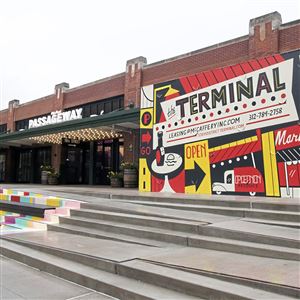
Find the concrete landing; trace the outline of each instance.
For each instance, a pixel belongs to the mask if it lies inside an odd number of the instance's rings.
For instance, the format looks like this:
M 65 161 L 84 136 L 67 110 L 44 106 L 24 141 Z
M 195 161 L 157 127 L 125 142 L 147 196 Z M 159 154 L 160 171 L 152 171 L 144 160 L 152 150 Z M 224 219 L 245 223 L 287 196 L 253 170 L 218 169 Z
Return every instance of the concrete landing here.
M 144 256 L 163 253 L 168 249 L 163 249 L 128 243 L 114 241 L 89 237 L 87 237 L 66 233 L 51 231 L 44 231 L 40 232 L 35 232 L 15 234 L 10 237 L 16 240 L 42 245 L 53 248 L 62 249 L 62 250 L 74 252 L 118 262 L 129 260 Z
M 91 290 L 81 286 L 62 279 L 37 270 L 7 258 L 0 256 L 0 268 L 1 272 L 0 289 L 0 299 L 10 300 L 20 300 L 26 299 L 31 300 L 35 299 L 52 300 L 68 300 L 72 299 L 85 300 L 111 300 L 116 299 L 111 297 Z
M 300 261 L 291 261 L 261 257 L 212 250 L 191 248 L 182 248 L 180 249 L 173 249 L 161 255 L 153 255 L 141 257 L 145 260 L 153 262 L 196 270 L 210 272 L 249 279 L 259 281 L 267 282 L 280 285 L 288 286 L 296 288 L 300 288 Z
M 250 222 L 243 220 L 234 220 L 232 221 L 226 221 L 208 225 L 210 227 L 220 228 L 224 229 L 250 233 L 261 235 L 271 236 L 273 237 L 285 239 L 295 240 L 300 241 L 300 232 L 298 229 L 278 226 L 276 226 L 276 230 L 274 230 L 274 226 L 265 224 L 261 224 Z
M 230 220 L 237 220 L 240 218 L 236 217 L 219 215 L 208 213 L 193 211 L 186 211 L 178 209 L 174 209 L 161 207 L 157 207 L 147 206 L 140 204 L 127 203 L 121 200 L 120 201 L 116 200 L 109 201 L 103 201 L 99 203 L 99 200 L 97 204 L 101 204 L 103 207 L 119 209 L 117 210 L 129 211 L 132 213 L 136 213 L 148 215 L 153 215 L 170 218 L 208 223 L 213 223 L 222 222 Z M 82 207 L 91 207 L 92 204 L 86 204 L 88 205 L 83 204 Z

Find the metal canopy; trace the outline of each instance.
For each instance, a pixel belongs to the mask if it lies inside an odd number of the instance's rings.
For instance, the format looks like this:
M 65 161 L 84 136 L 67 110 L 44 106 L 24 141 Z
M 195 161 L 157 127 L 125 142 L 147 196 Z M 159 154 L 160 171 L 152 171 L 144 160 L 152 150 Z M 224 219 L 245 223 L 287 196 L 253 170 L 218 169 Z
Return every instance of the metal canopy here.
M 33 143 L 29 138 L 40 136 L 83 129 L 89 128 L 108 129 L 123 131 L 130 130 L 139 128 L 139 108 L 133 108 L 133 109 L 118 111 L 109 113 L 102 115 L 96 116 L 54 124 L 44 126 L 11 133 L 1 134 L 0 137 L 0 146 L 6 146 L 29 145 Z

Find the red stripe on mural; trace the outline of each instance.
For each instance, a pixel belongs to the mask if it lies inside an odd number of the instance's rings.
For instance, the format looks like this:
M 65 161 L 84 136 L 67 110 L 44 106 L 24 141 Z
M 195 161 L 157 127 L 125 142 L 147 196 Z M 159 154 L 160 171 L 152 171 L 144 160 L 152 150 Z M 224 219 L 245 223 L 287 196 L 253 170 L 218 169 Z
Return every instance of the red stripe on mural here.
M 214 156 L 212 160 L 211 161 L 212 163 L 216 163 L 222 160 L 224 155 L 224 151 L 222 150 L 218 150 L 220 151 L 214 152 Z
M 20 196 L 15 195 L 11 195 L 11 201 L 16 202 L 20 202 Z
M 180 81 L 186 93 L 189 93 L 193 91 L 191 87 L 187 78 L 186 77 L 182 77 L 181 79 L 180 77 Z
M 196 74 L 196 75 L 199 81 L 202 88 L 209 86 L 209 84 L 206 79 L 203 73 L 200 73 Z
M 269 65 L 269 64 L 265 58 L 261 58 L 263 59 L 258 59 L 259 64 L 264 68 L 264 67 L 268 67 Z
M 190 76 L 189 75 L 188 79 L 191 86 L 193 90 L 197 90 L 201 88 L 201 86 L 196 76 L 194 75 Z
M 242 63 L 240 64 L 242 68 L 245 73 L 249 73 L 253 71 L 252 67 L 251 66 L 248 62 L 244 62 L 246 63 Z
M 221 82 L 226 80 L 226 77 L 222 69 L 216 69 L 212 71 L 214 72 L 213 73 L 215 77 L 218 82 Z
M 254 71 L 257 70 L 261 69 L 261 65 L 256 61 L 258 60 L 252 60 L 250 61 L 249 62 L 249 63 Z
M 213 85 L 217 83 L 218 83 L 215 77 L 211 71 L 206 71 L 208 72 L 204 72 L 204 74 L 209 84 L 209 85 Z
M 232 70 L 230 66 L 226 67 L 224 67 L 223 70 L 227 79 L 231 79 L 235 77 L 235 75 Z
M 272 56 L 268 56 L 270 57 L 266 57 L 267 62 L 271 65 L 276 64 L 277 63 L 274 57 Z
M 235 75 L 238 76 L 243 75 L 245 73 L 239 64 L 232 66 L 232 69 Z
M 275 54 L 274 57 L 277 62 L 277 63 L 281 62 L 285 60 L 280 54 Z

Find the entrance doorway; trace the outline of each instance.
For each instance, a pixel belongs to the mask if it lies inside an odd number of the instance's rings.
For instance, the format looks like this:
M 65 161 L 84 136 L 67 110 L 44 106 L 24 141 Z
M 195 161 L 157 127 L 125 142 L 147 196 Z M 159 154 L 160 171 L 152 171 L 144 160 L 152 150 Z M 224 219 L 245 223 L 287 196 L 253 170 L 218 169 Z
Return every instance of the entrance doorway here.
M 95 184 L 105 185 L 109 184 L 109 180 L 107 176 L 109 172 L 115 170 L 114 165 L 114 141 L 112 140 L 104 140 L 96 142 L 95 153 L 95 171 L 94 169 L 95 177 L 94 175 L 95 180 Z
M 63 177 L 64 183 L 69 184 L 84 184 L 84 183 L 88 184 L 89 178 L 89 170 L 88 172 L 89 164 L 89 143 L 81 143 L 79 144 L 69 144 L 65 145 L 66 149 L 65 148 L 66 152 L 64 167 Z
M 123 159 L 123 139 L 111 139 L 109 140 L 102 140 L 91 142 L 82 142 L 78 144 L 70 144 L 64 145 L 63 156 L 63 163 L 61 167 L 62 183 L 67 184 L 89 184 L 106 185 L 110 184 L 109 178 L 107 176 L 110 171 L 118 171 L 120 167 L 120 164 Z
M 19 153 L 19 159 L 17 169 L 17 182 L 22 183 L 27 183 L 31 182 L 32 172 L 32 150 L 30 149 L 26 149 L 28 150 L 21 150 Z
M 41 183 L 41 171 L 40 167 L 43 165 L 51 165 L 51 147 L 41 147 L 43 148 L 38 148 L 22 149 L 18 150 L 16 155 L 17 159 L 16 178 L 19 183 Z

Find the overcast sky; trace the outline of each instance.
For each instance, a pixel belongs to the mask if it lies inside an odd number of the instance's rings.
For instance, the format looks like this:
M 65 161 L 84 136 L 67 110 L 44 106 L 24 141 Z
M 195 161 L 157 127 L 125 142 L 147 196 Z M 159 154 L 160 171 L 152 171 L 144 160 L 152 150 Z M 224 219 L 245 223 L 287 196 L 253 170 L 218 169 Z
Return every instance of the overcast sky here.
M 42 97 L 53 93 L 55 84 L 65 81 L 73 87 L 93 81 L 125 71 L 126 61 L 137 56 L 145 56 L 150 63 L 175 56 L 247 34 L 249 19 L 278 10 L 281 14 L 284 23 L 299 19 L 300 0 L 160 0 L 43 0 L 0 0 L 0 109 L 7 108 L 8 100 L 19 99 L 22 103 Z

